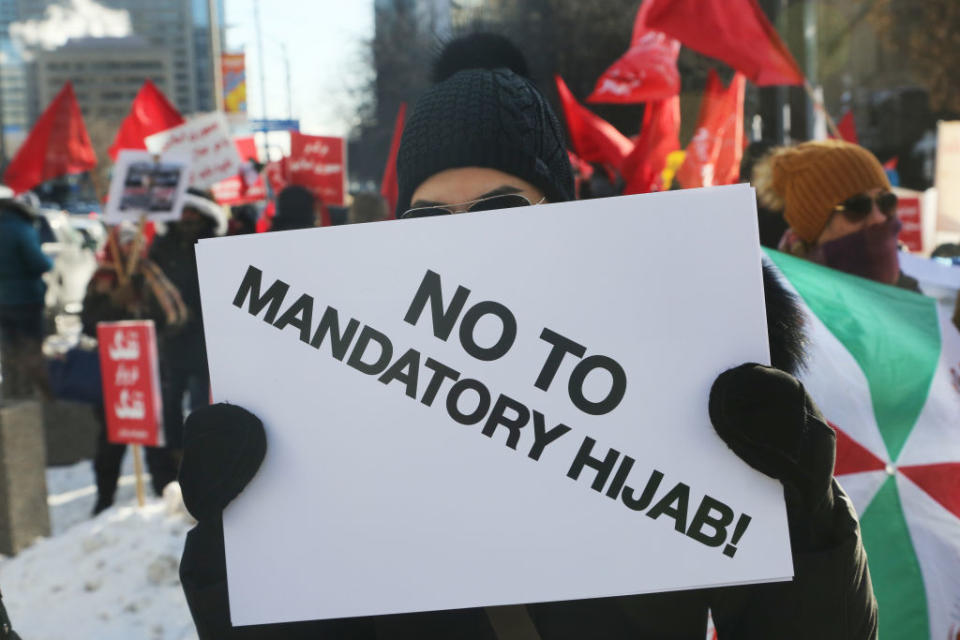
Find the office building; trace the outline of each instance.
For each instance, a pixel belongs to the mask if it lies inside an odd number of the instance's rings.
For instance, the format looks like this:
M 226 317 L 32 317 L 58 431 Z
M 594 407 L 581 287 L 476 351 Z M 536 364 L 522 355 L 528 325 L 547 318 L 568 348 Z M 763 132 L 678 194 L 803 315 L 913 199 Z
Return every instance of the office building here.
M 154 47 L 168 50 L 172 59 L 173 86 L 165 92 L 178 109 L 185 114 L 215 110 L 215 95 L 210 10 L 212 4 L 216 15 L 213 28 L 217 29 L 222 43 L 224 38 L 224 11 L 223 0 L 98 0 L 99 4 L 110 9 L 127 11 L 134 35 L 141 37 Z M 42 19 L 48 6 L 59 3 L 55 0 L 16 0 L 17 20 Z M 0 0 L 0 11 L 6 3 L 12 0 Z M 46 105 L 39 98 L 39 109 Z
M 121 38 L 94 38 L 72 39 L 58 49 L 38 54 L 35 63 L 38 102 L 44 109 L 68 80 L 73 83 L 78 102 L 88 126 L 95 121 L 119 122 L 129 112 L 131 103 L 145 80 L 150 78 L 168 97 L 174 84 L 172 52 L 165 48 L 155 46 L 137 35 Z

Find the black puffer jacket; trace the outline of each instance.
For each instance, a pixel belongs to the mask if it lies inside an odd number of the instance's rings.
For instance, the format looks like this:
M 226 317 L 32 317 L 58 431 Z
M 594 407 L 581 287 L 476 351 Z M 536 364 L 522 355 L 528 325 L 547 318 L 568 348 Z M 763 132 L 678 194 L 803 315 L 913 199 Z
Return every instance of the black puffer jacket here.
M 795 575 L 793 582 L 485 609 L 472 609 L 352 619 L 232 628 L 229 622 L 222 526 L 218 520 L 202 523 L 189 533 L 181 565 L 181 580 L 201 638 L 221 640 L 273 639 L 470 640 L 638 640 L 703 640 L 706 634 L 707 612 L 711 611 L 721 640 L 865 640 L 877 637 L 877 609 L 855 511 L 838 484 L 834 481 L 834 510 L 816 524 L 823 533 L 816 548 L 793 552 Z M 801 366 L 803 338 L 800 316 L 795 304 L 773 275 L 765 269 L 764 278 L 772 361 L 779 369 L 794 372 Z

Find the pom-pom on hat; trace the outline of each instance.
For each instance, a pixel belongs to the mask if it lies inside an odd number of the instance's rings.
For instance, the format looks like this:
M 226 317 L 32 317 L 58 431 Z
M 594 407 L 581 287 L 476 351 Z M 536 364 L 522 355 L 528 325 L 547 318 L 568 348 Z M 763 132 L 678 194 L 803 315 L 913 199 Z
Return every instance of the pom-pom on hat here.
M 804 142 L 796 146 L 777 149 L 754 166 L 753 181 L 760 203 L 771 209 L 781 210 L 788 224 L 804 242 L 813 243 L 820 236 L 836 206 L 851 197 L 874 188 L 890 189 L 890 184 L 882 165 L 870 151 L 858 145 L 839 140 Z
M 504 37 L 487 33 L 477 33 L 453 40 L 444 47 L 434 66 L 435 84 L 420 97 L 406 123 L 397 157 L 398 191 L 397 216 L 409 209 L 412 196 L 417 187 L 433 175 L 447 169 L 463 167 L 480 167 L 496 169 L 518 177 L 538 187 L 553 203 L 573 198 L 573 177 L 560 123 L 548 103 L 527 77 L 527 63 L 518 49 Z

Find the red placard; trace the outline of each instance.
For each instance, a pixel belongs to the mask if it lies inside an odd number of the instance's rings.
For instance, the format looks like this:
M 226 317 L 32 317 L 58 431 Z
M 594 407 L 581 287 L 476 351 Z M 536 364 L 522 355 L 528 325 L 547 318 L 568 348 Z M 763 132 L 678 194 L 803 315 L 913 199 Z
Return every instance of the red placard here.
M 162 424 L 162 409 L 155 329 L 152 321 L 100 322 L 97 328 L 108 442 L 161 446 L 164 442 Z
M 344 206 L 345 202 L 346 171 L 345 166 L 345 142 L 343 138 L 335 137 L 307 136 L 296 132 L 291 132 L 291 153 L 289 159 L 290 183 L 308 188 L 326 205 Z
M 899 240 L 912 252 L 922 252 L 922 217 L 921 201 L 919 197 L 902 197 L 898 199 L 897 214 L 901 221 L 902 228 L 899 234 Z
M 280 160 L 267 163 L 264 171 L 266 175 L 273 193 L 274 197 L 287 186 L 291 184 L 289 173 L 288 158 L 285 157 Z

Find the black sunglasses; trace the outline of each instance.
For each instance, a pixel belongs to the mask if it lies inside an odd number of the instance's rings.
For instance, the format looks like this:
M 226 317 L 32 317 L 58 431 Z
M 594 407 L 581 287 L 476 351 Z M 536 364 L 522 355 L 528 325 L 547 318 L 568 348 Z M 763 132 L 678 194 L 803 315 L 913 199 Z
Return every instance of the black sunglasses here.
M 503 194 L 455 205 L 440 205 L 410 209 L 400 215 L 400 219 L 419 218 L 453 214 L 457 209 L 466 212 L 475 212 L 529 206 L 542 203 L 546 198 L 537 203 L 533 203 L 523 195 L 517 194 Z M 465 205 L 470 205 L 465 208 L 461 208 Z
M 874 204 L 888 218 L 896 214 L 898 198 L 893 192 L 883 192 L 874 197 L 864 194 L 859 194 L 846 200 L 834 209 L 839 212 L 851 223 L 859 223 L 868 217 L 872 211 Z

